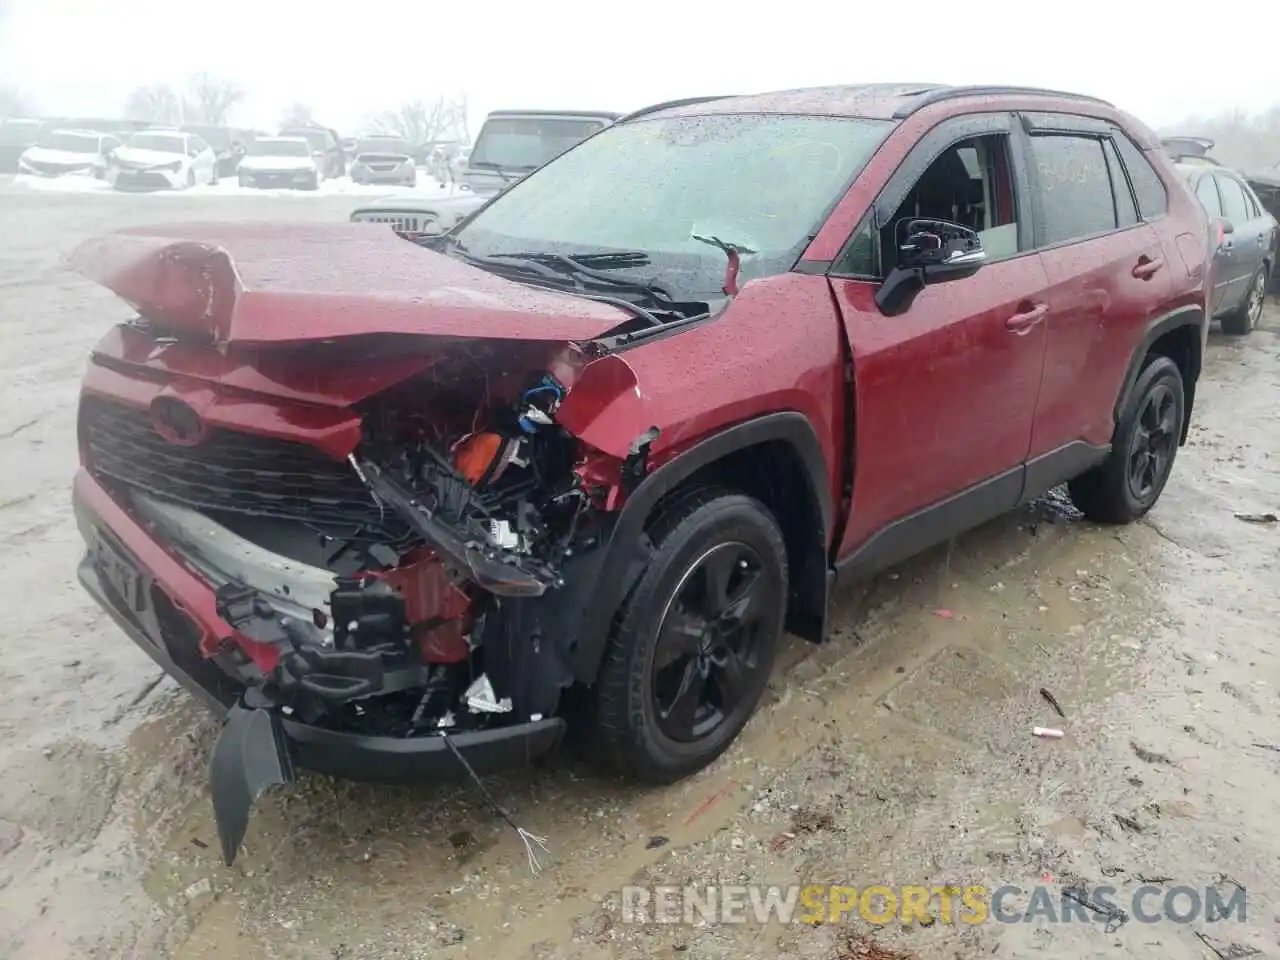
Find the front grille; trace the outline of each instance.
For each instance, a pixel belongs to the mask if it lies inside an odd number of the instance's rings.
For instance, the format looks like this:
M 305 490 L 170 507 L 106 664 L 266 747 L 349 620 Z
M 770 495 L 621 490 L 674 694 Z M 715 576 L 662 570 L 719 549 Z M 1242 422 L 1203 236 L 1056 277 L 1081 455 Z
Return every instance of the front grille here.
M 88 448 L 89 467 L 94 476 L 135 487 L 157 497 L 202 510 L 297 521 L 322 534 L 336 538 L 399 544 L 410 538 L 409 528 L 375 501 L 348 463 L 334 460 L 307 444 L 215 428 L 195 447 L 172 444 L 154 430 L 147 412 L 93 397 L 85 397 L 80 410 L 82 436 Z
M 433 214 L 420 214 L 408 212 L 389 212 L 357 211 L 351 215 L 351 222 L 388 223 L 394 231 L 405 233 L 439 234 L 443 232 L 440 222 Z

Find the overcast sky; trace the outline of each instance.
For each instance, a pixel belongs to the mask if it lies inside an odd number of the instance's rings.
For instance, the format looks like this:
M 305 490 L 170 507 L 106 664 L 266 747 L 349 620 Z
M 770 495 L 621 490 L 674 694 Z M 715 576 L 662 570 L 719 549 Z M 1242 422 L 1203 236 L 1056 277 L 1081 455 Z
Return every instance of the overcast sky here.
M 44 114 L 119 115 L 130 89 L 145 83 L 178 82 L 199 69 L 234 78 L 249 94 L 235 121 L 270 128 L 290 101 L 309 103 L 319 121 L 352 133 L 366 115 L 410 99 L 467 92 L 473 118 L 500 106 L 623 110 L 674 97 L 868 81 L 995 82 L 1047 86 L 1103 96 L 1156 126 L 1234 107 L 1257 113 L 1279 99 L 1274 60 L 1249 50 L 1246 37 L 1273 34 L 1280 23 L 1274 0 L 1240 0 L 1217 8 L 1096 0 L 1057 4 L 979 0 L 970 1 L 765 3 L 760 0 L 657 0 L 532 2 L 528 0 L 336 0 L 0 0 L 0 84 L 18 86 Z

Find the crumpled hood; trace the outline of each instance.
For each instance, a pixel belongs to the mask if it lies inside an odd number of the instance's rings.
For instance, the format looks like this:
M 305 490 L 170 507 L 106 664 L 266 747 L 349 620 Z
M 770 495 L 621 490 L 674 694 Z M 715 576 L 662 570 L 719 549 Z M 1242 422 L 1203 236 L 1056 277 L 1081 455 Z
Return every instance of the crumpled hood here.
M 405 241 L 381 225 L 352 223 L 263 223 L 176 224 L 128 229 L 84 242 L 70 256 L 70 267 L 116 293 L 148 319 L 176 333 L 227 344 L 260 345 L 330 340 L 376 334 L 427 335 L 483 339 L 578 341 L 599 336 L 628 318 L 621 309 L 580 297 L 516 283 Z
M 306 172 L 314 171 L 317 165 L 312 157 L 294 156 L 246 156 L 239 163 L 238 170 L 248 172 L 285 172 L 289 171 Z
M 126 164 L 144 167 L 158 166 L 170 164 L 176 161 L 184 161 L 188 158 L 183 154 L 172 152 L 137 148 L 121 147 L 116 150 L 114 155 L 117 160 Z

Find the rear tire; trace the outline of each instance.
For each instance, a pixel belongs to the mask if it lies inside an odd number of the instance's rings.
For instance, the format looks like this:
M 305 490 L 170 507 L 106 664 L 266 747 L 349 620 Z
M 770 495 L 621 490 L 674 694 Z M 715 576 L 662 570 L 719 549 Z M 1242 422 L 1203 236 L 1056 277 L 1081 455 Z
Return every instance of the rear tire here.
M 1244 300 L 1236 309 L 1222 317 L 1221 326 L 1224 333 L 1233 336 L 1247 335 L 1255 329 L 1261 317 L 1265 303 L 1267 278 L 1265 266 L 1259 268 L 1252 279 Z
M 635 780 L 659 784 L 675 782 L 709 765 L 729 746 L 749 720 L 767 684 L 784 622 L 788 576 L 785 543 L 773 515 L 755 499 L 723 489 L 701 488 L 678 494 L 664 508 L 649 533 L 653 548 L 650 561 L 616 615 L 594 690 L 593 716 L 588 731 L 592 758 Z
M 1068 483 L 1071 501 L 1092 521 L 1111 524 L 1127 524 L 1144 516 L 1156 503 L 1170 475 L 1182 433 L 1185 415 L 1185 392 L 1181 371 L 1170 358 L 1151 354 L 1139 376 L 1114 433 L 1111 453 L 1103 463 Z

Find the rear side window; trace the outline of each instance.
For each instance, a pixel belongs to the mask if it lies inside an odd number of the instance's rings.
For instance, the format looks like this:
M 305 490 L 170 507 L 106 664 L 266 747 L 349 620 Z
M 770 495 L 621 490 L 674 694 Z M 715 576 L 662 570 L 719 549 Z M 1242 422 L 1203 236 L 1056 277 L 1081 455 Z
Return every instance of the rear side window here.
M 1210 217 L 1221 217 L 1223 213 L 1214 177 L 1210 175 L 1203 175 L 1197 183 L 1195 192 L 1198 199 Z
M 1118 226 L 1122 228 L 1138 224 L 1138 213 L 1130 186 L 1120 162 L 1114 143 L 1107 139 L 1103 144 L 1115 199 L 1115 212 Z
M 1221 176 L 1217 178 L 1222 201 L 1223 214 L 1226 218 L 1234 223 L 1243 223 L 1251 218 L 1246 197 L 1239 183 L 1229 176 Z
M 1140 214 L 1144 220 L 1154 220 L 1167 213 L 1167 191 L 1165 185 L 1143 152 L 1125 134 L 1119 134 L 1114 139 L 1114 143 L 1124 164 L 1136 195 Z
M 1044 247 L 1084 238 L 1117 229 L 1117 218 L 1112 183 L 1101 139 L 1095 137 L 1055 134 L 1044 134 L 1031 137 L 1031 149 L 1043 210 L 1042 222 L 1037 225 L 1037 246 Z

